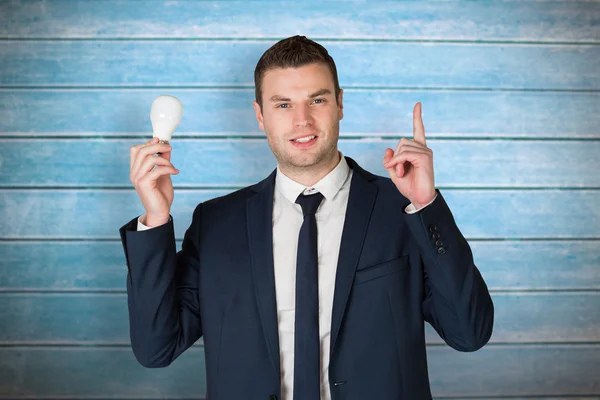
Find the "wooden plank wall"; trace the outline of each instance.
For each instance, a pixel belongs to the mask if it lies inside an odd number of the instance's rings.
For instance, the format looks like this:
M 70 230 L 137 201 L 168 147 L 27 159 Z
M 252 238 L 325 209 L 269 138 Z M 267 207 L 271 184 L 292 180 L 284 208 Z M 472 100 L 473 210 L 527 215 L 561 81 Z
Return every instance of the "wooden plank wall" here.
M 206 385 L 201 341 L 167 369 L 145 369 L 135 362 L 129 343 L 125 286 L 126 267 L 117 228 L 144 211 L 128 179 L 129 147 L 150 138 L 149 104 L 159 94 L 176 94 L 186 107 L 174 144 L 173 162 L 182 172 L 173 178 L 177 192 L 173 209 L 177 236 L 180 241 L 196 203 L 258 181 L 276 165 L 252 112 L 253 71 L 259 56 L 277 40 L 300 32 L 324 44 L 337 61 L 341 84 L 345 89 L 345 117 L 341 124 L 340 148 L 375 173 L 386 175 L 380 163 L 385 148 L 412 134 L 411 110 L 421 100 L 429 147 L 434 149 L 436 184 L 444 194 L 492 292 L 496 308 L 496 324 L 491 343 L 476 353 L 460 353 L 448 348 L 430 328 L 427 333 L 431 384 L 436 399 L 600 399 L 600 3 L 594 1 L 442 2 L 268 1 L 22 1 L 0 1 L 0 380 L 0 398 L 202 398 Z

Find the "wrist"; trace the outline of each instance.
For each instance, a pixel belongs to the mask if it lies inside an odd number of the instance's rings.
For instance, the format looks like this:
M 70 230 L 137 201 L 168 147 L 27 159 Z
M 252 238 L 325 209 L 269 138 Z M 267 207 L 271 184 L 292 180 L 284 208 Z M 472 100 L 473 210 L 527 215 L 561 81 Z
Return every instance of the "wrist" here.
M 418 210 L 432 203 L 434 201 L 437 196 L 437 192 L 433 194 L 429 201 L 422 203 L 411 201 L 411 202 L 416 209 Z
M 169 223 L 170 216 L 158 216 L 150 214 L 145 214 L 140 218 L 140 222 L 144 225 L 151 228 L 166 224 L 168 221 Z

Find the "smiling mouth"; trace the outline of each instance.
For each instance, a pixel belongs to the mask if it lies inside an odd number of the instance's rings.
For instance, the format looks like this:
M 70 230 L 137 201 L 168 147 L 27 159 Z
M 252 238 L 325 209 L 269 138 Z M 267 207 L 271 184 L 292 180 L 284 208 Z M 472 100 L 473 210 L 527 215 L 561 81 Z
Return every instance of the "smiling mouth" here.
M 301 138 L 295 139 L 290 140 L 293 142 L 302 143 L 306 143 L 318 137 L 315 135 L 310 135 Z

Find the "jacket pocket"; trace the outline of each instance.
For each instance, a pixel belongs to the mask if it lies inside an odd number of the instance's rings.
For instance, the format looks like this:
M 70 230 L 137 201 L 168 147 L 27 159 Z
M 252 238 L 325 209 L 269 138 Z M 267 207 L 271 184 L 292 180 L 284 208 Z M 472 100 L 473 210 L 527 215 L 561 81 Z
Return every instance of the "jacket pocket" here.
M 409 268 L 408 255 L 403 255 L 403 256 L 381 263 L 361 269 L 356 271 L 355 276 L 355 280 L 354 282 L 356 285 L 397 272 L 404 270 Z

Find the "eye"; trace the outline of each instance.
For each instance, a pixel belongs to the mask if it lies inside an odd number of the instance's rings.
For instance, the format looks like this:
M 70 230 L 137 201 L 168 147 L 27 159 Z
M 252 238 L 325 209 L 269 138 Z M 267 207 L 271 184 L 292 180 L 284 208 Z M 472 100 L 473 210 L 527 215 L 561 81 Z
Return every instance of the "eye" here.
M 325 99 L 315 99 L 314 102 L 318 104 L 324 103 L 325 101 Z
M 277 105 L 276 108 L 289 108 L 289 104 L 287 103 L 284 103 Z

